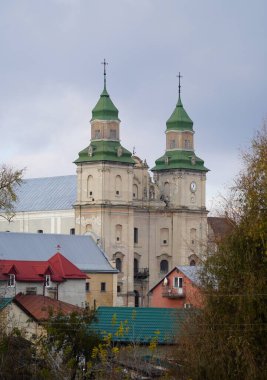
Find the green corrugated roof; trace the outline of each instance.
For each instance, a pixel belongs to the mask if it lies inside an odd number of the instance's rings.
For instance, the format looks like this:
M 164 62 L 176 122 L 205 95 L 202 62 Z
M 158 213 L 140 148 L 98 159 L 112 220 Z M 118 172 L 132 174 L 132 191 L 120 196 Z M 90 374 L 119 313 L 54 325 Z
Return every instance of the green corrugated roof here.
M 176 150 L 171 151 L 166 151 L 164 155 L 155 161 L 156 165 L 150 170 L 155 171 L 167 170 L 178 169 L 182 169 L 207 172 L 209 170 L 204 165 L 204 161 L 195 155 L 194 151 Z
M 86 148 L 79 153 L 79 158 L 74 161 L 74 163 L 92 162 L 101 161 L 109 161 L 121 163 L 134 164 L 134 160 L 132 158 L 132 153 L 120 145 L 121 144 L 117 141 L 98 140 L 100 141 L 94 141 Z M 91 151 L 89 154 L 89 146 Z
M 99 99 L 95 107 L 93 108 L 92 113 L 92 117 L 91 121 L 96 119 L 101 120 L 119 120 L 118 115 L 118 110 L 113 103 L 106 89 L 106 87 L 104 84 L 104 89 L 101 94 Z
M 169 344 L 174 343 L 185 319 L 185 318 L 189 311 L 184 309 L 166 308 L 149 308 L 145 307 L 140 308 L 128 307 L 98 307 L 96 315 L 97 320 L 90 327 L 94 331 L 99 333 L 102 337 L 112 334 L 112 340 L 121 342 L 138 343 L 149 343 L 156 337 L 159 344 Z
M 193 122 L 188 115 L 184 109 L 179 95 L 179 98 L 175 108 L 171 116 L 167 121 L 166 123 L 167 127 L 167 130 L 193 130 Z
M 13 298 L 0 298 L 0 310 L 4 309 L 7 305 L 11 303 Z

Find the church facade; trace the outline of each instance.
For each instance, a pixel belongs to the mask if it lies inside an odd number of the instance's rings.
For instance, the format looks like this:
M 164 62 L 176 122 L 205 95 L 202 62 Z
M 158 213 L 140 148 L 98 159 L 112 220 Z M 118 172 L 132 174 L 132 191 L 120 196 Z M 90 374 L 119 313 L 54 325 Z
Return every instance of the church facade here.
M 149 306 L 148 290 L 156 284 L 169 270 L 178 265 L 194 265 L 199 262 L 206 248 L 207 234 L 207 212 L 205 202 L 206 174 L 208 170 L 201 159 L 195 155 L 193 122 L 185 111 L 181 99 L 179 85 L 179 96 L 175 109 L 166 123 L 166 143 L 164 155 L 156 160 L 154 167 L 149 171 L 147 163 L 124 148 L 120 139 L 120 121 L 117 109 L 111 99 L 106 87 L 106 77 L 104 72 L 104 88 L 96 105 L 92 110 L 91 129 L 91 139 L 89 145 L 79 152 L 78 158 L 74 161 L 77 167 L 76 174 L 75 198 L 66 205 L 56 210 L 51 205 L 50 209 L 18 210 L 12 225 L 0 220 L 0 229 L 22 232 L 41 232 L 90 234 L 102 248 L 120 272 L 118 276 L 117 295 L 117 305 L 140 306 Z M 74 180 L 74 176 L 69 176 L 67 183 Z

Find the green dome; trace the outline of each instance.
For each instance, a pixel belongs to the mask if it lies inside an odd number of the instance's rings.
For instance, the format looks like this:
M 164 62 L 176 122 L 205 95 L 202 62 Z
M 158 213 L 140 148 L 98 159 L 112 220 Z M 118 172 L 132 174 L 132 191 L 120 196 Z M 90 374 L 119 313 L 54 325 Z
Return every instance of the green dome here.
M 105 86 L 104 85 L 104 89 L 100 96 L 100 98 L 95 107 L 93 108 L 92 113 L 92 117 L 91 121 L 96 119 L 101 120 L 119 120 L 118 115 L 118 110 L 113 103 L 107 91 Z
M 184 109 L 179 95 L 179 98 L 176 107 L 171 116 L 167 121 L 166 123 L 167 127 L 167 130 L 173 130 L 171 129 L 178 130 L 193 130 L 193 122 L 188 115 Z

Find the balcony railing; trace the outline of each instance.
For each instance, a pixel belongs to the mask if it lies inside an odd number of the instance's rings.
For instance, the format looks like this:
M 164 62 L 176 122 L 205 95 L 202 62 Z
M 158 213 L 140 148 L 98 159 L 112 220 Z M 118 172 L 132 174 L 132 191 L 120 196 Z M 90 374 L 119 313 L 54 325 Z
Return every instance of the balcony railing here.
M 145 279 L 149 277 L 149 268 L 139 268 L 138 270 L 134 270 L 134 279 L 139 280 L 137 279 L 141 280 Z
M 164 297 L 171 298 L 184 298 L 185 296 L 185 290 L 184 288 L 168 287 L 164 287 L 162 292 L 162 296 Z

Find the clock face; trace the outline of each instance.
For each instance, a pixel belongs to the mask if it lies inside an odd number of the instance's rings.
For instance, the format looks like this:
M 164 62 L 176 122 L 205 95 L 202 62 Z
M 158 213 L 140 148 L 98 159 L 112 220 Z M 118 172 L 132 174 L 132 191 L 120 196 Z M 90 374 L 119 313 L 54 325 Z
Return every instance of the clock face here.
M 190 190 L 193 192 L 195 192 L 197 187 L 196 184 L 196 182 L 192 181 L 190 185 Z

